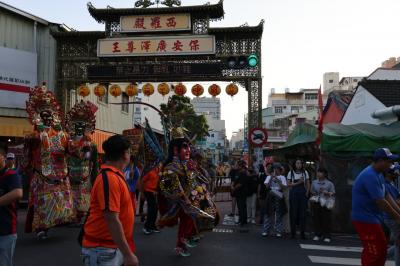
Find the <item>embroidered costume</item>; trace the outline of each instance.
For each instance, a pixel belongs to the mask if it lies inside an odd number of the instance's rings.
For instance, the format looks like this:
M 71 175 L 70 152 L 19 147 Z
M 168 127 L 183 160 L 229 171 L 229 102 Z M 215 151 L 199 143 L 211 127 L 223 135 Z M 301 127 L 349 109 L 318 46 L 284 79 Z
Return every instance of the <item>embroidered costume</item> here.
M 26 232 L 32 232 L 43 233 L 52 227 L 70 222 L 72 215 L 72 200 L 69 180 L 67 176 L 66 151 L 68 143 L 68 134 L 62 130 L 62 115 L 61 108 L 54 96 L 55 95 L 44 86 L 38 87 L 31 90 L 27 104 L 27 111 L 30 121 L 34 126 L 34 133 L 26 137 L 25 148 L 25 155 L 27 170 L 30 175 L 29 205 L 26 226 Z M 45 234 L 40 236 L 44 238 Z
M 90 135 L 95 131 L 96 118 L 95 114 L 98 108 L 93 103 L 81 101 L 74 106 L 66 115 L 66 130 L 71 137 L 68 144 L 68 155 L 67 159 L 68 165 L 68 175 L 71 185 L 72 199 L 73 197 L 74 222 L 79 223 L 84 222 L 81 220 L 85 217 L 90 205 L 90 199 L 91 181 L 96 177 L 98 172 L 97 153 L 97 147 L 92 141 Z

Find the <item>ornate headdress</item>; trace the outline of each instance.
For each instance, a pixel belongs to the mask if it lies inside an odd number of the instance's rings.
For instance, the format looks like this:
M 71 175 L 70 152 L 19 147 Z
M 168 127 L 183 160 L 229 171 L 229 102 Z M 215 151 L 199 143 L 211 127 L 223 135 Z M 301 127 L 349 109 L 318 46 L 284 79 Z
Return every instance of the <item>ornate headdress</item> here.
M 97 112 L 98 108 L 96 105 L 89 101 L 85 101 L 81 100 L 82 101 L 78 103 L 66 114 L 66 124 L 65 126 L 68 133 L 75 136 L 75 127 L 76 123 L 85 123 L 86 131 L 93 133 L 95 129 L 96 123 L 96 117 L 95 113 Z
M 47 90 L 45 83 L 44 82 L 43 86 L 37 86 L 33 89 L 31 89 L 28 100 L 26 103 L 26 109 L 31 124 L 37 126 L 44 124 L 41 115 L 42 112 L 47 112 L 52 116 L 53 120 L 53 126 L 62 124 L 62 110 L 53 93 L 53 92 Z

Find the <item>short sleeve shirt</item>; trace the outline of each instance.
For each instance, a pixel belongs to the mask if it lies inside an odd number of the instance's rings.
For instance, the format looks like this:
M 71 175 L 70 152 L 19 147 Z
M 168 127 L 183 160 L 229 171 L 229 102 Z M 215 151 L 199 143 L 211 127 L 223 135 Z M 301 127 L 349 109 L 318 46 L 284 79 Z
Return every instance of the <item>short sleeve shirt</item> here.
M 278 179 L 280 180 L 283 186 L 287 186 L 287 182 L 285 177 L 283 176 L 277 176 L 276 179 L 272 178 L 271 176 L 267 176 L 265 182 L 266 185 L 270 183 L 271 181 L 271 190 L 280 191 L 281 191 L 281 185 L 280 187 Z
M 129 189 L 122 172 L 111 166 L 103 165 L 100 171 L 106 171 L 106 178 L 104 179 L 101 172 L 96 179 L 91 192 L 91 200 L 89 214 L 87 221 L 84 227 L 85 232 L 82 246 L 90 248 L 95 247 L 118 248 L 112 239 L 108 226 L 104 216 L 104 211 L 108 211 L 118 213 L 118 216 L 123 228 L 126 239 L 132 250 L 134 252 L 133 236 L 134 218 L 134 213 L 132 203 L 130 196 Z
M 17 213 L 16 202 L 14 202 L 5 206 L 0 206 L 0 236 L 10 235 L 12 234 L 16 234 L 17 218 Z M 8 170 L 4 169 L 0 170 L 0 197 L 16 189 L 22 189 L 22 186 L 20 178 L 16 171 L 12 170 Z
M 378 224 L 381 223 L 383 213 L 376 204 L 376 200 L 384 199 L 385 195 L 385 188 L 383 176 L 379 173 L 374 170 L 372 166 L 367 166 L 358 176 L 355 181 L 353 185 L 352 192 L 352 220 L 355 221 L 366 223 Z
M 315 180 L 312 182 L 311 189 L 312 194 L 316 194 L 317 195 L 321 194 L 322 191 L 332 192 L 335 193 L 335 188 L 332 182 L 326 179 L 322 181 L 318 180 Z

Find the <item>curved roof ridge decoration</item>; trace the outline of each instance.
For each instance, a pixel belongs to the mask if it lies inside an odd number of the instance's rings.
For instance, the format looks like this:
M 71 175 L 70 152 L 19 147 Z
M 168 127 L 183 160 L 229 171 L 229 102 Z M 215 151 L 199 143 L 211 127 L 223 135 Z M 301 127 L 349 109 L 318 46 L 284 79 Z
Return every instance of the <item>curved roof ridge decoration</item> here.
M 96 21 L 100 23 L 104 23 L 107 21 L 119 21 L 121 16 L 133 15 L 166 14 L 187 13 L 191 13 L 192 17 L 215 19 L 219 19 L 223 18 L 224 14 L 223 4 L 223 0 L 221 0 L 216 4 L 208 4 L 192 6 L 165 7 L 153 8 L 154 7 L 148 8 L 99 8 L 101 9 L 95 8 L 91 2 L 87 2 L 87 7 L 90 14 Z

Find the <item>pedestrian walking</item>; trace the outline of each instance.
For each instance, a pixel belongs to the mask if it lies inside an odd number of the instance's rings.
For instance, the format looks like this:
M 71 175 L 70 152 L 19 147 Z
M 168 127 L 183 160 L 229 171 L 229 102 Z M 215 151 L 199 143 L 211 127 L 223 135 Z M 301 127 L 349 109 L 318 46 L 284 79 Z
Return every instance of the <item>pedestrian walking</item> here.
M 385 183 L 386 199 L 391 202 L 394 206 L 398 206 L 397 207 L 396 211 L 400 213 L 400 193 L 395 184 L 395 180 L 398 178 L 399 174 L 400 166 L 398 165 L 392 165 L 389 170 L 385 174 Z M 396 221 L 390 217 L 389 213 L 384 213 L 384 223 L 390 230 L 390 241 L 394 244 L 388 251 L 389 254 L 393 250 L 395 261 L 395 265 L 400 266 L 400 225 L 396 223 Z
M 129 188 L 124 176 L 123 172 L 130 159 L 130 141 L 121 135 L 115 135 L 107 139 L 103 144 L 103 149 L 105 152 L 105 162 L 101 167 L 101 172 L 95 181 L 91 193 L 91 202 L 88 216 L 83 228 L 82 255 L 84 265 L 97 266 L 138 266 L 138 260 L 134 253 L 135 249 L 133 238 L 134 216 L 134 209 L 132 205 Z
M 135 164 L 135 160 L 134 156 L 131 156 L 129 164 L 127 166 L 124 171 L 126 181 L 127 181 L 129 188 L 132 205 L 134 209 L 134 213 L 135 213 L 136 207 L 136 201 L 137 195 L 136 197 L 137 191 L 137 183 L 139 179 L 140 173 L 138 168 Z
M 0 149 L 0 266 L 13 266 L 13 258 L 17 237 L 17 210 L 16 205 L 17 201 L 21 199 L 23 195 L 22 184 L 20 179 L 16 171 L 12 169 L 12 165 L 7 162 L 8 168 L 6 165 L 5 151 Z
M 154 233 L 160 233 L 159 229 L 157 228 L 156 223 L 158 212 L 157 193 L 159 178 L 159 174 L 160 170 L 158 166 L 157 166 L 150 171 L 142 178 L 142 184 L 143 192 L 147 202 L 147 216 L 143 231 L 147 235 Z
M 304 164 L 302 160 L 297 159 L 294 164 L 291 171 L 290 170 L 287 176 L 289 190 L 290 217 L 291 237 L 294 238 L 296 237 L 296 229 L 298 225 L 300 227 L 301 237 L 303 239 L 305 239 L 306 220 L 306 214 L 308 202 L 308 197 L 310 189 L 309 174 L 304 168 Z
M 283 229 L 283 222 L 282 217 L 286 214 L 287 210 L 283 192 L 287 187 L 287 181 L 285 176 L 281 175 L 282 169 L 281 171 L 282 166 L 278 165 L 273 165 L 271 169 L 270 175 L 266 176 L 265 185 L 268 192 L 266 202 L 267 204 L 263 227 L 263 231 L 262 236 L 264 237 L 268 236 L 269 233 L 274 222 L 275 221 L 274 229 L 277 237 L 282 237 Z
M 387 243 L 385 235 L 381 225 L 383 212 L 385 212 L 400 225 L 400 214 L 396 212 L 391 203 L 386 200 L 385 195 L 385 188 L 383 176 L 382 174 L 389 170 L 392 164 L 392 161 L 398 159 L 398 156 L 392 154 L 388 148 L 380 148 L 375 151 L 372 164 L 364 169 L 358 176 L 353 184 L 352 193 L 352 222 L 363 244 L 363 249 L 361 261 L 363 266 L 381 266 L 385 265 L 387 250 Z
M 243 226 L 247 224 L 247 208 L 246 204 L 248 195 L 249 197 L 250 185 L 250 176 L 248 172 L 246 162 L 242 160 L 241 159 L 238 163 L 238 177 L 235 181 L 233 185 L 233 195 L 236 197 L 237 205 L 239 213 L 239 220 L 238 225 L 239 223 L 242 227 Z
M 247 212 L 248 217 L 247 218 L 247 222 L 249 223 L 256 224 L 256 219 L 255 221 L 256 215 L 257 198 L 258 184 L 258 170 L 257 173 L 252 169 L 250 169 L 249 174 L 249 183 L 248 190 L 249 194 L 246 200 Z
M 231 187 L 231 199 L 232 197 L 231 206 L 231 213 L 227 216 L 234 217 L 237 215 L 236 209 L 237 211 L 237 200 L 235 196 L 234 189 L 234 185 L 236 181 L 239 177 L 239 171 L 238 162 L 235 162 L 231 168 L 229 175 Z
M 322 238 L 325 243 L 331 243 L 331 210 L 333 206 L 330 202 L 334 202 L 335 188 L 333 183 L 327 179 L 328 174 L 326 169 L 320 167 L 317 171 L 317 179 L 312 182 L 311 189 L 311 193 L 313 197 L 310 199 L 313 217 L 315 235 L 313 239 L 314 241 L 318 241 Z M 313 202 L 311 199 L 314 199 Z

